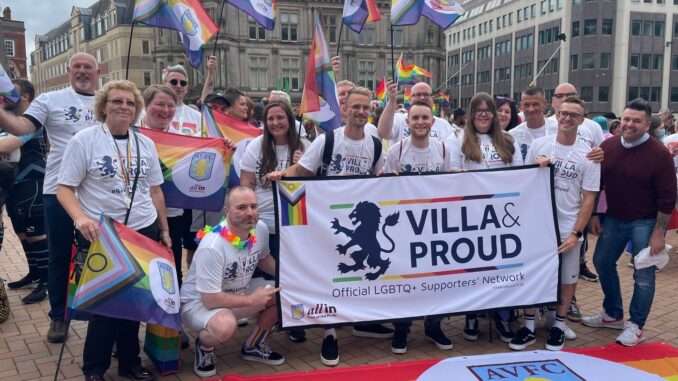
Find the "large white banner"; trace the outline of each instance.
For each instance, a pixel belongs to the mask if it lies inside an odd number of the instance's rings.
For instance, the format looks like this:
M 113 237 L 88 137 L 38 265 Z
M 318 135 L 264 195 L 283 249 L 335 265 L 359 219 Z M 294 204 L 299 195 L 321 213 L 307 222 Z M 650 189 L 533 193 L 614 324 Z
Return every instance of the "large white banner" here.
M 550 168 L 523 167 L 506 170 L 373 178 L 338 177 L 317 179 L 294 179 L 278 182 L 275 195 L 280 248 L 278 273 L 280 308 L 283 327 L 389 320 L 447 313 L 454 313 L 543 304 L 556 302 L 559 282 L 559 266 L 557 232 Z

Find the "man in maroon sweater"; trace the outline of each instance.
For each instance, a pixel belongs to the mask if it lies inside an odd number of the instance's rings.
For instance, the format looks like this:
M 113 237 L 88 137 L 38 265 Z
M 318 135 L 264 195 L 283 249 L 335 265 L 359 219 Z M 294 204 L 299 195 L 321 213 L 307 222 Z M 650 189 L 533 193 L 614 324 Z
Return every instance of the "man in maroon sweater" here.
M 634 269 L 634 290 L 629 310 L 630 318 L 624 325 L 624 313 L 619 278 L 616 266 L 627 242 L 632 242 L 634 258 L 640 250 L 649 246 L 651 255 L 661 252 L 665 246 L 664 233 L 676 201 L 676 179 L 672 156 L 660 141 L 650 137 L 647 132 L 650 125 L 651 109 L 648 103 L 640 98 L 630 102 L 623 112 L 621 120 L 622 135 L 608 139 L 600 145 L 606 155 L 601 168 L 601 181 L 606 191 L 608 209 L 602 228 L 597 216 L 592 217 L 589 227 L 591 232 L 599 236 L 593 259 L 604 294 L 603 311 L 597 315 L 583 318 L 582 323 L 588 326 L 625 330 L 617 338 L 617 342 L 626 346 L 633 346 L 645 340 L 643 329 L 652 304 L 655 291 L 655 266 L 642 269 Z

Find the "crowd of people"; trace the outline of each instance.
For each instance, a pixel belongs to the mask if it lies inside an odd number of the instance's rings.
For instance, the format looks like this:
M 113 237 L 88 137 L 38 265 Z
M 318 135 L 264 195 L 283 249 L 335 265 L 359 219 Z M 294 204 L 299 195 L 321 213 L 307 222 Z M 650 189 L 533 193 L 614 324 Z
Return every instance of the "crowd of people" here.
M 0 117 L 0 206 L 4 204 L 26 255 L 29 271 L 24 277 L 8 284 L 9 289 L 33 288 L 22 300 L 33 304 L 50 297 L 48 342 L 57 343 L 67 340 L 70 323 L 66 314 L 66 293 L 73 246 L 77 263 L 83 262 L 90 244 L 98 238 L 98 217 L 103 213 L 167 247 L 174 254 L 181 291 L 181 314 L 184 327 L 195 336 L 194 372 L 203 378 L 216 375 L 215 347 L 231 340 L 238 327 L 256 318 L 241 349 L 242 359 L 275 365 L 284 363 L 284 357 L 267 346 L 266 339 L 278 322 L 275 281 L 278 253 L 272 183 L 285 177 L 364 176 L 409 173 L 417 174 L 504 168 L 528 164 L 553 165 L 561 264 L 560 304 L 545 309 L 546 349 L 559 350 L 577 335 L 565 320 L 579 321 L 588 326 L 623 330 L 616 341 L 630 347 L 641 342 L 655 291 L 655 266 L 633 270 L 634 288 L 627 321 L 624 312 L 616 264 L 628 244 L 632 258 L 648 246 L 652 255 L 664 251 L 666 226 L 677 202 L 678 139 L 671 110 L 652 111 L 648 102 L 639 98 L 628 103 L 619 117 L 609 112 L 589 120 L 586 107 L 572 84 L 559 84 L 549 104 L 541 87 L 523 89 L 520 100 L 479 92 L 471 100 L 469 110 L 455 109 L 450 120 L 433 115 L 433 90 L 423 81 L 411 86 L 411 107 L 405 111 L 397 101 L 401 90 L 395 82 L 387 83 L 387 103 L 375 106 L 372 91 L 345 80 L 336 83 L 343 126 L 327 134 L 301 118 L 286 92 L 273 91 L 265 104 L 252 102 L 240 89 L 228 88 L 222 94 L 213 91 L 217 60 L 210 56 L 199 107 L 209 107 L 262 129 L 262 135 L 249 142 L 240 160 L 240 185 L 230 188 L 222 213 L 166 207 L 162 191 L 163 176 L 154 142 L 133 127 L 193 136 L 201 135 L 201 114 L 195 106 L 185 104 L 189 75 L 181 65 L 166 68 L 161 84 L 148 86 L 143 93 L 131 81 L 110 81 L 97 90 L 100 69 L 93 55 L 77 52 L 68 63 L 69 87 L 37 95 L 30 81 L 19 79 L 12 81 L 21 98 L 18 102 L 5 101 Z M 153 372 L 140 364 L 139 322 L 94 315 L 89 321 L 83 354 L 85 380 L 103 380 L 115 348 L 120 376 L 135 380 L 153 380 Z M 529 307 L 522 312 L 502 309 L 491 314 L 496 332 L 511 350 L 525 350 L 536 342 L 535 321 L 541 310 Z M 351 332 L 354 336 L 390 339 L 392 353 L 405 354 L 412 321 L 399 320 L 392 329 L 380 324 L 356 324 Z M 582 317 L 576 302 L 577 279 L 600 282 L 604 298 L 600 314 Z M 326 326 L 319 355 L 323 364 L 333 366 L 341 362 L 336 327 Z M 427 316 L 423 335 L 441 350 L 452 350 L 454 345 L 440 326 L 444 316 Z M 479 340 L 479 314 L 467 313 L 462 335 L 467 341 Z M 599 236 L 592 258 L 598 276 L 586 266 L 587 233 Z M 307 340 L 303 328 L 287 333 L 294 343 Z M 335 56 L 331 64 L 339 75 L 342 60 Z M 234 151 L 236 146 L 224 138 L 225 149 Z M 187 274 L 182 273 L 185 249 Z

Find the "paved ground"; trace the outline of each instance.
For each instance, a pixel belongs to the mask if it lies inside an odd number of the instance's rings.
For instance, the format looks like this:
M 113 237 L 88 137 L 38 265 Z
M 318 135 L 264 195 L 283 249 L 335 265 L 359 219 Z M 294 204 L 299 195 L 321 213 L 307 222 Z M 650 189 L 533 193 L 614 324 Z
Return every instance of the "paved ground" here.
M 61 345 L 48 343 L 45 338 L 49 323 L 47 316 L 49 305 L 47 301 L 34 305 L 22 305 L 21 300 L 28 290 L 8 291 L 12 313 L 8 321 L 0 325 L 0 381 L 29 380 L 53 380 L 56 369 L 56 363 Z M 452 351 L 441 351 L 423 338 L 423 328 L 420 322 L 416 322 L 410 335 L 407 355 L 393 355 L 390 351 L 390 340 L 363 339 L 352 337 L 350 327 L 338 330 L 342 361 L 339 367 L 445 357 L 450 356 L 483 354 L 508 351 L 506 345 L 495 338 L 493 342 L 489 342 L 487 319 L 481 319 L 481 336 L 479 341 L 473 343 L 465 341 L 461 334 L 464 322 L 462 316 L 443 320 L 443 329 L 456 345 Z M 319 350 L 322 338 L 322 330 L 316 329 L 307 331 L 309 341 L 298 344 L 289 341 L 284 333 L 274 333 L 269 341 L 272 347 L 285 355 L 287 363 L 276 367 L 245 362 L 239 359 L 240 344 L 249 332 L 249 328 L 242 328 L 234 341 L 217 350 L 219 376 L 234 372 L 247 375 L 327 369 L 319 361 Z M 649 341 L 664 341 L 678 346 L 678 315 L 675 307 L 678 303 L 678 259 L 673 253 L 672 260 L 664 271 L 657 275 L 657 291 L 646 329 L 646 335 Z M 65 348 L 59 380 L 82 380 L 81 367 L 86 323 L 74 322 L 71 327 L 70 336 Z M 20 278 L 28 271 L 20 244 L 6 222 L 5 243 L 0 254 L 0 277 L 12 281 Z M 578 338 L 565 344 L 571 347 L 579 347 L 612 343 L 619 331 L 589 328 L 577 323 L 569 322 L 570 326 L 577 332 Z M 589 313 L 598 313 L 602 298 L 599 284 L 580 281 L 577 295 L 583 311 Z M 181 354 L 182 365 L 180 374 L 160 378 L 164 380 L 198 380 L 192 372 L 193 352 L 192 348 Z M 620 261 L 619 266 L 625 303 L 629 302 L 632 289 L 631 270 L 627 267 L 628 257 L 624 256 Z M 539 342 L 532 348 L 543 348 L 546 333 L 542 328 L 538 333 Z M 678 234 L 670 231 L 667 242 L 678 248 Z M 115 359 L 107 376 L 112 380 L 119 379 L 116 372 L 117 366 Z M 142 354 L 143 364 L 153 367 L 146 356 Z

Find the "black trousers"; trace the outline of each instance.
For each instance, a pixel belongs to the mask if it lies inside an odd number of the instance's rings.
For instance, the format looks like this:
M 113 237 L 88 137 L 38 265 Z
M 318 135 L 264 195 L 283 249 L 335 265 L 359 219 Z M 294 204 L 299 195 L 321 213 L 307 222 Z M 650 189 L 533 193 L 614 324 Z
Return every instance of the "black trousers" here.
M 117 347 L 118 365 L 118 370 L 128 370 L 141 365 L 138 334 L 140 322 L 97 315 L 93 315 L 89 322 L 83 352 L 83 374 L 88 375 L 104 375 L 111 364 L 112 349 L 115 342 Z M 159 240 L 159 230 L 157 221 L 151 225 L 138 231 L 142 235 L 154 240 Z M 89 250 L 90 243 L 78 232 L 77 237 L 78 250 Z
M 181 288 L 183 278 L 182 267 L 182 254 L 183 248 L 182 244 L 185 225 L 184 216 L 178 216 L 176 217 L 168 217 L 169 234 L 172 241 L 172 248 L 171 248 L 174 258 L 177 274 L 178 284 Z

